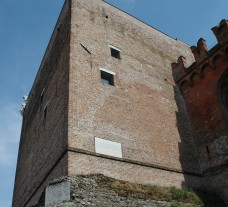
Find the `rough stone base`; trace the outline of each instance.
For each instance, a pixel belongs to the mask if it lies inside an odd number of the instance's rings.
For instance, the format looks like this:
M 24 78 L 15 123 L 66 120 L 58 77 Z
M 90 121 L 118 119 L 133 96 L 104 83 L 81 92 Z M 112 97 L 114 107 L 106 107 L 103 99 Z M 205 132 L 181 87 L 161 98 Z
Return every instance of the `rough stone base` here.
M 52 205 L 46 205 L 49 207 L 81 207 L 85 206 L 90 207 L 94 206 L 105 207 L 140 207 L 138 206 L 147 207 L 170 207 L 175 206 L 173 202 L 157 201 L 152 200 L 145 195 L 145 197 L 139 194 L 135 193 L 123 196 L 117 193 L 114 189 L 110 188 L 110 183 L 117 180 L 106 177 L 102 175 L 91 175 L 87 176 L 82 176 L 64 177 L 53 181 L 48 185 L 59 185 L 60 182 L 66 181 L 71 182 L 71 191 L 70 200 L 58 204 Z M 42 196 L 38 204 L 31 207 L 45 207 L 45 198 L 46 197 Z M 191 207 L 194 205 L 181 203 L 181 207 Z

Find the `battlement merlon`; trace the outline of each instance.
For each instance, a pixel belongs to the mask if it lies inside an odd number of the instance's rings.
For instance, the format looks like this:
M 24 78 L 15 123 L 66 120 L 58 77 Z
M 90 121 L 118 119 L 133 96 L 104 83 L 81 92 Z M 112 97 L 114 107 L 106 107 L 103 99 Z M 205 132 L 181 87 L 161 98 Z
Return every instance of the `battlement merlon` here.
M 186 70 L 187 66 L 186 62 L 186 58 L 182 56 L 181 55 L 178 59 L 177 63 L 175 62 L 171 64 L 172 68 L 173 77 L 175 82 L 179 82 L 177 81 L 179 80 L 187 73 Z
M 219 44 L 222 45 L 228 42 L 228 20 L 223 19 L 223 21 L 222 19 L 218 26 L 216 26 L 211 29 L 216 37 Z
M 203 61 L 208 55 L 208 48 L 206 42 L 203 38 L 200 38 L 197 43 L 197 46 L 191 46 L 190 48 L 194 56 L 195 60 L 195 65 L 196 65 Z M 187 66 L 186 62 L 186 58 L 182 56 L 181 55 L 178 59 L 177 63 L 173 63 L 171 64 L 173 71 L 173 76 L 176 83 L 183 77 L 188 73 L 188 68 L 192 66 Z
M 203 38 L 200 38 L 197 43 L 197 46 L 191 46 L 190 48 L 193 54 L 195 59 L 195 63 L 197 64 L 201 62 L 203 60 L 208 56 L 208 48 L 206 42 Z M 177 63 L 173 63 L 171 64 L 173 71 L 173 75 L 175 82 L 178 82 L 181 78 L 187 74 L 187 68 L 188 68 L 186 64 L 186 58 L 182 56 L 180 56 Z
M 206 42 L 203 38 L 200 38 L 197 43 L 197 46 L 191 46 L 190 48 L 195 58 L 196 63 L 199 63 L 200 62 L 207 57 L 208 53 L 208 48 Z
M 193 54 L 195 59 L 195 64 L 193 65 L 197 65 L 204 61 L 206 57 L 207 58 L 210 52 L 208 49 L 206 42 L 203 38 L 200 38 L 197 43 L 197 46 L 191 46 L 190 48 Z M 223 19 L 219 24 L 219 25 L 214 27 L 211 29 L 217 39 L 219 45 L 221 45 L 228 44 L 228 20 Z M 178 59 L 177 63 L 173 63 L 171 64 L 173 72 L 173 76 L 176 83 L 183 77 L 188 73 L 188 68 L 186 65 L 186 61 L 185 57 L 181 56 Z

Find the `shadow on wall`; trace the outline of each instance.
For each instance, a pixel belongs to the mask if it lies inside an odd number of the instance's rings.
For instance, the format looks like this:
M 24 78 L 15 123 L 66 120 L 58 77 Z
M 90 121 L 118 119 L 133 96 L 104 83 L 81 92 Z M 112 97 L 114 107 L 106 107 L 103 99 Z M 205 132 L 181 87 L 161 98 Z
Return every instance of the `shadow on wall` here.
M 175 100 L 177 105 L 178 110 L 176 113 L 176 125 L 178 129 L 180 136 L 179 149 L 180 161 L 184 175 L 184 181 L 182 184 L 182 188 L 186 188 L 194 191 L 198 196 L 202 202 L 205 207 L 225 207 L 227 206 L 221 197 L 215 192 L 208 190 L 206 185 L 209 181 L 202 176 L 197 150 L 195 146 L 194 137 L 193 131 L 192 131 L 190 123 L 183 98 L 177 86 L 174 86 L 173 88 Z

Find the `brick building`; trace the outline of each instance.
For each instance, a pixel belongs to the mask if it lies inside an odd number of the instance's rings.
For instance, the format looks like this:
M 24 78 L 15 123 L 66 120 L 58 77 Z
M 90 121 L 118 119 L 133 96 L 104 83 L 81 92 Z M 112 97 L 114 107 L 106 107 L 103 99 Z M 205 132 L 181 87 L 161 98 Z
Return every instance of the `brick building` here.
M 228 81 L 226 69 L 228 64 L 227 59 L 227 38 L 228 30 L 227 23 L 224 19 L 218 27 L 214 27 L 213 31 L 218 39 L 218 44 L 208 52 L 204 39 L 199 40 L 197 47 L 191 47 L 180 41 L 174 39 L 101 0 L 66 0 L 46 51 L 26 104 L 23 115 L 23 122 L 15 183 L 13 203 L 13 207 L 27 207 L 36 204 L 46 184 L 55 178 L 66 175 L 99 173 L 119 179 L 140 183 L 167 186 L 202 188 L 209 188 L 218 192 L 228 201 L 227 160 L 228 143 L 227 139 Z
M 172 63 L 174 79 L 182 93 L 192 129 L 198 154 L 198 157 L 204 182 L 208 184 L 205 186 L 218 193 L 228 201 L 228 135 L 228 118 L 227 114 L 228 110 L 228 47 L 228 21 L 222 20 L 218 26 L 211 28 L 216 37 L 218 42 L 212 49 L 208 50 L 205 40 L 201 38 L 198 42 L 196 46 L 192 46 L 191 49 L 195 58 L 195 62 L 189 67 L 186 66 L 186 59 L 183 57 L 179 57 L 178 63 Z

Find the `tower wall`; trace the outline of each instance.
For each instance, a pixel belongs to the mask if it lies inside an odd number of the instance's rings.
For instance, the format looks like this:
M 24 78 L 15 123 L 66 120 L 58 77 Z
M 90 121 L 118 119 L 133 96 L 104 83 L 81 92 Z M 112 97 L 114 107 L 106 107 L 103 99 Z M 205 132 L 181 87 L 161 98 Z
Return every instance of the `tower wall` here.
M 70 13 L 69 6 L 67 1 L 63 9 L 45 54 L 29 96 L 23 116 L 23 121 L 17 167 L 13 200 L 13 206 L 18 207 L 31 206 L 31 199 L 33 199 L 33 204 L 37 203 L 37 200 L 43 190 L 39 192 L 39 188 L 51 179 L 61 176 L 67 175 L 67 159 L 65 158 L 67 155 L 67 129 L 68 85 L 69 53 L 70 21 Z
M 173 172 L 173 177 L 176 181 L 170 184 L 181 186 L 183 179 L 179 179 L 179 173 L 201 173 L 197 160 L 197 156 L 189 123 L 185 110 L 185 106 L 180 94 L 174 83 L 171 70 L 171 62 L 181 54 L 188 57 L 189 65 L 193 59 L 192 53 L 187 45 L 177 40 L 173 39 L 127 14 L 102 1 L 86 0 L 82 1 L 74 0 L 72 4 L 72 23 L 70 65 L 69 112 L 69 146 L 71 150 L 69 161 L 69 173 L 73 174 L 78 172 L 87 174 L 93 172 L 98 172 L 121 179 L 123 175 L 133 182 L 135 180 L 134 169 L 142 173 L 145 168 L 136 163 L 160 169 L 161 177 L 169 171 Z M 103 155 L 96 153 L 95 137 L 116 142 L 122 145 L 123 158 L 111 161 L 113 168 L 107 169 Z M 115 87 L 101 83 L 100 68 L 105 68 L 115 73 L 114 77 Z M 98 169 L 89 168 L 89 162 L 83 166 L 85 156 L 89 153 L 88 158 L 100 163 Z M 124 161 L 132 163 L 132 172 L 126 175 L 119 162 Z M 119 48 L 121 60 L 111 56 L 109 44 Z M 152 170 L 145 174 L 147 182 L 156 183 L 151 177 Z M 165 185 L 166 179 L 159 183 Z M 113 172 L 114 167 L 117 172 Z
M 46 183 L 55 178 L 65 175 L 99 173 L 119 179 L 147 184 L 154 184 L 163 186 L 192 187 L 205 187 L 220 192 L 227 199 L 227 176 L 227 119 L 217 95 L 219 83 L 227 66 L 227 57 L 228 53 L 226 35 L 227 27 L 226 22 L 213 30 L 218 38 L 219 44 L 208 52 L 206 42 L 201 38 L 196 47 L 191 47 L 180 41 L 174 39 L 101 0 L 67 0 L 64 6 L 46 52 L 30 94 L 24 114 L 14 193 L 13 207 L 31 206 L 36 203 Z M 114 80 L 107 84 L 101 81 L 101 71 L 108 73 Z M 111 50 L 119 51 L 120 55 L 112 55 Z M 178 63 L 172 64 L 173 72 L 170 64 L 178 58 Z M 102 139 L 102 146 L 98 144 L 97 139 Z M 194 64 L 193 54 L 196 60 Z M 112 155 L 108 154 L 111 150 Z

